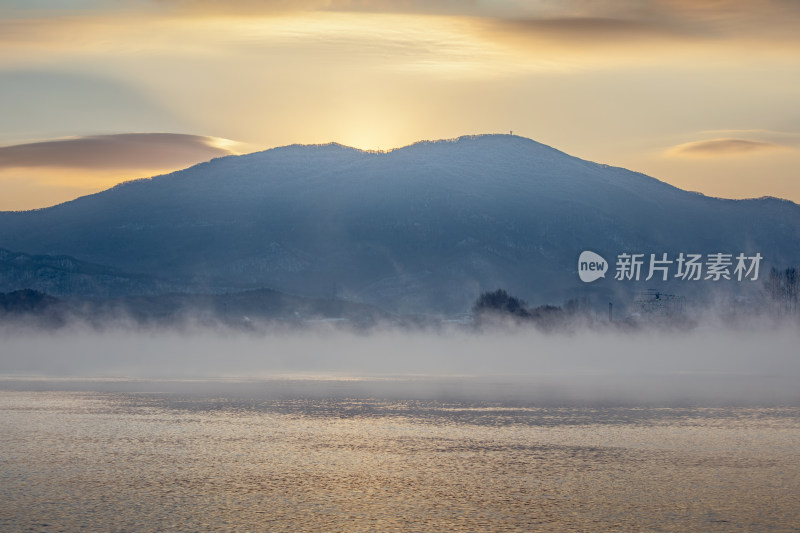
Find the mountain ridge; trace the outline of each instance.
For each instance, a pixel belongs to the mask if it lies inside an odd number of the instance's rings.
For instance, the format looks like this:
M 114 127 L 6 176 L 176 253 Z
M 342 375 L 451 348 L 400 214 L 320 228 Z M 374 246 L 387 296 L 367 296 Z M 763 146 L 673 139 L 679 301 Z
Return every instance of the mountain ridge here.
M 0 247 L 36 254 L 63 254 L 133 272 L 178 279 L 195 287 L 223 285 L 237 291 L 265 287 L 300 296 L 344 299 L 376 305 L 393 312 L 464 312 L 482 291 L 503 288 L 535 303 L 559 303 L 571 296 L 587 294 L 608 300 L 621 288 L 607 280 L 586 286 L 577 281 L 576 260 L 582 249 L 593 249 L 608 257 L 622 251 L 671 252 L 763 252 L 773 265 L 800 264 L 800 206 L 790 201 L 767 198 L 741 200 L 721 199 L 683 190 L 641 173 L 579 159 L 546 145 L 519 136 L 487 135 L 417 143 L 387 152 L 364 151 L 338 144 L 285 146 L 239 156 L 224 156 L 177 172 L 124 183 L 105 191 L 37 211 L 0 213 Z
M 697 195 L 706 198 L 739 202 L 767 200 L 776 200 L 800 206 L 797 202 L 784 198 L 768 195 L 758 197 L 738 198 L 731 198 L 710 195 L 697 191 L 682 189 L 644 173 L 613 165 L 586 160 L 572 155 L 545 144 L 521 136 L 505 134 L 472 134 L 447 139 L 429 140 L 422 140 L 400 147 L 383 150 L 362 149 L 336 142 L 304 144 L 296 143 L 274 147 L 245 154 L 234 154 L 221 156 L 181 169 L 169 173 L 123 181 L 105 190 L 81 196 L 54 205 L 18 211 L 0 211 L 0 214 L 7 213 L 27 213 L 44 211 L 92 197 L 131 185 L 166 178 L 193 168 L 224 160 L 261 155 L 287 150 L 315 148 L 335 148 L 362 154 L 377 155 L 387 155 L 415 148 L 459 142 L 466 140 L 479 140 L 495 137 L 499 138 L 510 137 L 524 140 L 537 146 L 577 161 L 602 168 L 622 171 L 655 181 L 666 186 L 683 192 Z

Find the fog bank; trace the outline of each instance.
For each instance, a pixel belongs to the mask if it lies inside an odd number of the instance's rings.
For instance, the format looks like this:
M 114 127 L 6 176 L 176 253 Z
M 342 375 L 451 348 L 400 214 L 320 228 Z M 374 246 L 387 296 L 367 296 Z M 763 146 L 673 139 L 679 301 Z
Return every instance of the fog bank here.
M 749 331 L 716 330 L 671 332 L 657 331 L 639 332 L 587 331 L 569 334 L 544 334 L 530 327 L 477 332 L 454 328 L 433 331 L 384 330 L 364 333 L 321 327 L 253 334 L 218 329 L 158 330 L 60 330 L 48 333 L 34 330 L 4 331 L 0 348 L 0 388 L 74 387 L 92 390 L 163 390 L 252 394 L 280 391 L 319 396 L 335 395 L 477 399 L 503 401 L 616 403 L 783 404 L 800 405 L 800 358 L 797 354 L 800 334 L 796 328 Z

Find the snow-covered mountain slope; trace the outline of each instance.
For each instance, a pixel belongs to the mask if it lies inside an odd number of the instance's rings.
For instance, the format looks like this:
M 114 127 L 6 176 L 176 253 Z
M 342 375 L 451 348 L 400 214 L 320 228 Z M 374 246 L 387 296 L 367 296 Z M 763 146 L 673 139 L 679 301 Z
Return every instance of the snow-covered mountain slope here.
M 32 212 L 0 213 L 0 247 L 26 253 L 71 255 L 83 260 L 188 283 L 198 287 L 270 288 L 302 296 L 348 298 L 403 312 L 458 312 L 468 309 L 480 291 L 502 287 L 532 303 L 557 303 L 586 291 L 605 296 L 616 287 L 606 279 L 587 286 L 576 276 L 577 256 L 586 248 L 612 259 L 620 252 L 760 252 L 765 258 L 764 268 L 800 263 L 800 205 L 778 199 L 724 200 L 684 191 L 639 173 L 581 160 L 525 138 L 507 135 L 487 135 L 416 144 L 386 153 L 369 153 L 339 145 L 289 146 L 247 155 L 221 158 L 171 174 L 132 182 L 64 204 Z

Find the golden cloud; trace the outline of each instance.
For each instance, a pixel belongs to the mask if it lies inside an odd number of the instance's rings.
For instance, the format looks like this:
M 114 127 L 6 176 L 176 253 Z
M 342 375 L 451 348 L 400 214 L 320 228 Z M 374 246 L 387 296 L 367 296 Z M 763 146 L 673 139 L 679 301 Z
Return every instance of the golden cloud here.
M 149 5 L 170 11 L 194 14 L 235 15 L 265 14 L 312 11 L 372 12 L 454 14 L 473 14 L 477 12 L 475 0 L 238 0 L 234 2 L 227 0 L 152 0 Z
M 237 144 L 232 141 L 218 138 L 181 134 L 159 133 L 135 133 L 129 134 L 103 135 L 64 139 L 0 147 L 0 168 L 50 167 L 96 169 L 133 169 L 178 168 L 234 153 L 231 148 Z
M 233 2 L 222 0 L 151 0 L 150 5 L 181 13 L 193 14 L 236 15 L 266 14 L 307 11 L 373 12 L 464 16 L 498 24 L 511 31 L 585 40 L 593 37 L 634 38 L 669 34 L 707 38 L 738 38 L 750 36 L 771 40 L 797 40 L 797 25 L 800 21 L 800 4 L 795 0 L 597 0 L 589 3 L 584 0 L 547 0 L 536 2 L 501 1 L 480 3 L 473 0 L 244 0 Z
M 724 138 L 720 139 L 715 139 L 685 143 L 674 147 L 667 151 L 668 155 L 681 156 L 692 156 L 709 157 L 747 154 L 783 148 L 787 148 L 783 145 L 761 141 L 744 139 L 730 138 Z

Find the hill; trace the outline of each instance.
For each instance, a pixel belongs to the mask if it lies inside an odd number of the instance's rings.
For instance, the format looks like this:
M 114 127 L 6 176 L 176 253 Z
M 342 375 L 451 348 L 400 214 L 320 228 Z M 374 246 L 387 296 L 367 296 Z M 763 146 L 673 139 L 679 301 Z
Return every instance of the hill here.
M 171 174 L 122 184 L 112 189 L 39 211 L 0 213 L 0 247 L 32 254 L 63 254 L 122 271 L 163 279 L 198 290 L 233 291 L 267 288 L 307 297 L 341 299 L 371 304 L 394 312 L 452 314 L 467 311 L 482 291 L 504 288 L 532 303 L 559 303 L 570 297 L 589 295 L 603 300 L 644 286 L 605 279 L 586 285 L 577 278 L 577 258 L 582 250 L 593 250 L 613 262 L 619 252 L 761 253 L 765 259 L 762 269 L 800 263 L 800 205 L 779 199 L 726 200 L 681 190 L 640 173 L 582 160 L 531 140 L 511 135 L 487 135 L 416 144 L 384 153 L 366 152 L 339 145 L 287 146 L 247 155 L 224 157 Z M 700 290 L 697 285 L 676 290 Z

